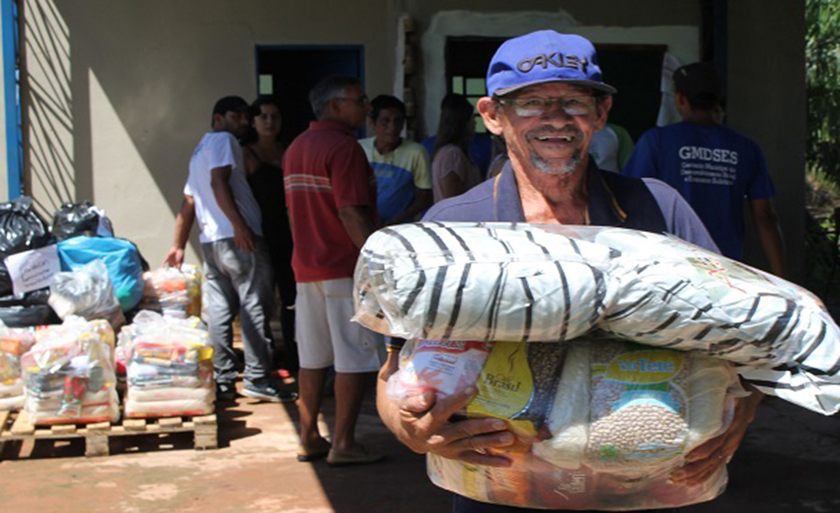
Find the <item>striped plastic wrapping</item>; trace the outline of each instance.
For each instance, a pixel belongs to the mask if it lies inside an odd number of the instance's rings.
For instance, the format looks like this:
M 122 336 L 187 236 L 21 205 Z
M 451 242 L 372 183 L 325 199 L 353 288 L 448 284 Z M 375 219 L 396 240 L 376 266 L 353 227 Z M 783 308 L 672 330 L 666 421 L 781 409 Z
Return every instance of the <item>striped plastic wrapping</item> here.
M 424 222 L 385 228 L 372 235 L 362 249 L 355 275 L 356 322 L 381 333 L 406 338 L 494 341 L 562 341 L 574 339 L 596 328 L 642 344 L 703 353 L 740 364 L 738 373 L 759 390 L 828 416 L 840 410 L 840 330 L 817 297 L 792 283 L 692 245 L 672 236 L 617 228 L 505 223 L 456 223 Z
M 517 229 L 508 224 L 460 223 L 433 223 L 403 225 L 380 230 L 371 236 L 363 248 L 355 273 L 356 321 L 375 331 L 396 337 L 447 340 L 506 341 L 562 341 L 572 339 L 589 331 L 599 320 L 609 299 L 602 269 L 607 268 L 610 257 L 609 248 L 524 225 Z
M 820 300 L 804 288 L 762 271 L 691 245 L 675 237 L 611 228 L 600 230 L 593 240 L 621 251 L 623 256 L 613 261 L 613 268 L 608 272 L 615 300 L 599 327 L 622 337 L 644 344 L 703 353 L 740 364 L 739 374 L 758 389 L 819 413 L 830 415 L 840 410 L 840 330 Z

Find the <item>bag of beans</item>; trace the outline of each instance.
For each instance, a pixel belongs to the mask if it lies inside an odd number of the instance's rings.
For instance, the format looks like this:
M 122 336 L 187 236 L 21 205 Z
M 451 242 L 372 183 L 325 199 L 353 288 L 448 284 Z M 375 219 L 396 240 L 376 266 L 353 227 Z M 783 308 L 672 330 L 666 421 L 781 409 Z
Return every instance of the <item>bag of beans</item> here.
M 549 430 L 552 436 L 534 447 L 536 454 L 562 468 L 578 468 L 584 465 L 595 471 L 636 479 L 668 473 L 683 463 L 682 457 L 701 444 L 719 434 L 728 426 L 734 406 L 734 398 L 742 393 L 732 364 L 697 354 L 649 347 L 627 342 L 585 338 L 570 345 L 551 411 Z

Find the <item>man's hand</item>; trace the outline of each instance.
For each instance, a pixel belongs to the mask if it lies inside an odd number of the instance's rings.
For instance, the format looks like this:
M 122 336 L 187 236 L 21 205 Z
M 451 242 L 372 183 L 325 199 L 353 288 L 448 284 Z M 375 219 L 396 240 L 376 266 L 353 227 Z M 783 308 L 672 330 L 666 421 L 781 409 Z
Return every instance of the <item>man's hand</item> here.
M 234 227 L 234 238 L 236 247 L 241 250 L 247 252 L 253 252 L 256 248 L 256 240 L 254 235 L 250 229 L 244 225 L 239 228 Z
M 169 251 L 162 262 L 162 266 L 167 267 L 173 267 L 179 269 L 183 263 L 184 259 L 184 249 L 176 246 L 173 246 Z
M 162 264 L 164 266 L 174 267 L 179 269 L 184 262 L 185 249 L 189 236 L 190 231 L 195 217 L 195 203 L 192 196 L 184 195 L 179 213 L 176 217 L 175 228 L 175 235 L 173 245 L 165 257 Z
M 390 420 L 385 422 L 403 443 L 415 452 L 422 453 L 430 452 L 446 458 L 464 461 L 473 464 L 500 467 L 508 467 L 512 463 L 509 459 L 500 455 L 490 454 L 485 450 L 509 447 L 515 442 L 515 435 L 507 430 L 506 422 L 499 419 L 473 419 L 451 422 L 450 417 L 457 412 L 462 410 L 470 403 L 477 393 L 475 388 L 469 387 L 436 402 L 434 392 L 407 397 L 397 404 L 387 398 L 379 403 L 380 415 Z
M 218 168 L 211 169 L 211 187 L 216 201 L 220 209 L 231 223 L 234 231 L 234 241 L 237 248 L 246 252 L 253 252 L 256 248 L 256 240 L 254 234 L 241 215 L 236 204 L 229 182 L 232 171 L 232 166 L 225 166 Z
M 758 405 L 764 395 L 754 389 L 749 397 L 738 400 L 731 425 L 724 433 L 708 441 L 696 448 L 686 456 L 687 463 L 682 467 L 671 474 L 671 481 L 677 485 L 694 486 L 702 483 L 729 462 L 738 448 L 750 423 L 754 420 Z

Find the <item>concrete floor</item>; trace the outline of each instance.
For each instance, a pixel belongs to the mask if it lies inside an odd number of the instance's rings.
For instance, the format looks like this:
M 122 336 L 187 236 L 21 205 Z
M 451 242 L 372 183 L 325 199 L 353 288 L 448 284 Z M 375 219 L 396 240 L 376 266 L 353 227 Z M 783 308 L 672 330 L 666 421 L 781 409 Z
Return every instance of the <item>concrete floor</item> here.
M 365 404 L 358 431 L 362 442 L 388 454 L 386 462 L 368 466 L 332 468 L 324 462 L 300 463 L 295 460 L 297 414 L 294 406 L 260 403 L 244 398 L 219 411 L 220 449 L 201 453 L 193 450 L 191 434 L 179 434 L 164 438 L 145 436 L 118 438 L 111 444 L 112 456 L 86 459 L 82 440 L 58 443 L 46 441 L 16 447 L 7 445 L 0 468 L 0 509 L 3 513 L 40 511 L 93 512 L 197 511 L 372 512 L 449 512 L 449 495 L 430 484 L 424 473 L 424 459 L 399 445 L 377 418 L 371 395 Z M 765 401 L 741 449 L 730 466 L 730 486 L 723 496 L 712 502 L 684 509 L 685 513 L 784 512 L 830 513 L 840 510 L 840 418 L 826 418 L 771 398 Z M 331 420 L 332 401 L 326 401 L 327 421 Z
M 240 396 L 235 404 L 218 411 L 220 449 L 199 452 L 192 450 L 192 433 L 181 433 L 162 438 L 150 435 L 115 438 L 111 443 L 111 457 L 84 458 L 84 442 L 80 439 L 64 442 L 42 441 L 6 446 L 0 466 L 0 512 L 61 511 L 72 512 L 213 511 L 223 512 L 246 511 L 322 512 L 337 511 L 404 512 L 443 511 L 449 508 L 447 494 L 430 484 L 424 474 L 424 460 L 398 444 L 378 419 L 371 397 L 366 403 L 358 427 L 361 442 L 388 454 L 387 461 L 367 466 L 331 468 L 325 462 L 299 463 L 294 456 L 298 445 L 296 406 L 261 403 Z M 333 404 L 329 398 L 325 405 L 330 423 Z

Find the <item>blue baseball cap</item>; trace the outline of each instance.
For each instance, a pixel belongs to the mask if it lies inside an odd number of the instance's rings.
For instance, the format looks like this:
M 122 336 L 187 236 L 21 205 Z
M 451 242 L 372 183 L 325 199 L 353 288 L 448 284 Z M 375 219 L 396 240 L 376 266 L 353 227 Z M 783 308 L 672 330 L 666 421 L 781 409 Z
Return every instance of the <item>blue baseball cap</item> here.
M 508 40 L 499 47 L 491 61 L 487 74 L 487 86 L 488 94 L 501 96 L 528 86 L 549 82 L 563 82 L 591 87 L 612 94 L 616 92 L 615 88 L 603 82 L 595 48 L 590 41 L 580 36 L 571 34 L 563 34 L 550 30 L 542 30 Z

